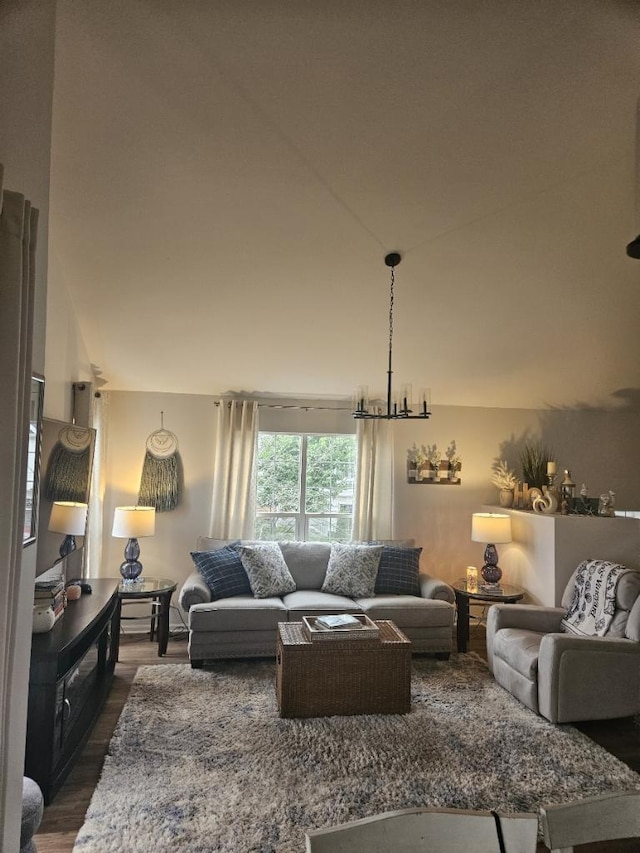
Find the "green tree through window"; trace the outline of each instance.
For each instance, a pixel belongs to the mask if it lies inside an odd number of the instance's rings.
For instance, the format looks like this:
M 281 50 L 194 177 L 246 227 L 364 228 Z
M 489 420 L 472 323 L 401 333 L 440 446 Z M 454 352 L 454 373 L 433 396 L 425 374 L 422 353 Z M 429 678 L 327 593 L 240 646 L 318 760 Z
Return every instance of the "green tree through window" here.
M 256 537 L 260 539 L 291 539 L 321 541 L 345 541 L 350 540 L 353 509 L 356 440 L 354 435 L 296 434 L 259 432 L 257 449 Z

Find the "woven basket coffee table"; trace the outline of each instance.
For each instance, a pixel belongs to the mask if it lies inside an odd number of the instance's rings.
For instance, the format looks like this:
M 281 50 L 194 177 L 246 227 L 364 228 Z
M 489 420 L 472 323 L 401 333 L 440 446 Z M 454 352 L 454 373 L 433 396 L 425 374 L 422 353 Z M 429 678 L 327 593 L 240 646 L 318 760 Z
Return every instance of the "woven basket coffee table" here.
M 411 708 L 411 642 L 391 620 L 375 621 L 380 630 L 378 638 L 356 639 L 340 636 L 330 640 L 311 641 L 303 630 L 303 624 L 296 622 L 278 623 L 276 662 L 276 690 L 280 717 L 311 717 L 365 714 L 407 714 Z

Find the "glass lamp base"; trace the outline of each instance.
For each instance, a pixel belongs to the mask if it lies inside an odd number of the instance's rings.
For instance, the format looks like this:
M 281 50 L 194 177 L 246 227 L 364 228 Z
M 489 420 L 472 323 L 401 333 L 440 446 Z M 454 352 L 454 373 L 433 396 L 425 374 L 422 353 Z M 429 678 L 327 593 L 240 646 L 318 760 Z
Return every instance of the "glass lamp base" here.
M 143 566 L 139 561 L 124 561 L 120 567 L 120 574 L 125 581 L 132 581 L 138 579 L 142 572 Z
M 494 544 L 490 543 L 486 547 L 484 555 L 485 564 L 481 570 L 481 574 L 486 586 L 498 586 L 502 576 L 502 571 L 497 564 L 498 560 L 497 550 Z

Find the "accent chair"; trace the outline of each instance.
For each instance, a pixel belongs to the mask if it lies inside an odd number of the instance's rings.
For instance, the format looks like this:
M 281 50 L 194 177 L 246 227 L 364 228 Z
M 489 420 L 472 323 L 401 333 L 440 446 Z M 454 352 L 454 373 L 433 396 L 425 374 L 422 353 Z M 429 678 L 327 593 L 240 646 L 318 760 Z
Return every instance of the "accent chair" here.
M 640 713 L 640 571 L 624 569 L 611 594 L 607 628 L 604 636 L 588 636 L 567 631 L 562 623 L 575 602 L 583 563 L 575 570 L 564 591 L 561 607 L 555 608 L 531 605 L 509 604 L 493 604 L 488 612 L 486 633 L 488 664 L 497 682 L 529 708 L 554 723 L 563 723 L 631 716 Z M 590 564 L 600 561 L 584 561 Z

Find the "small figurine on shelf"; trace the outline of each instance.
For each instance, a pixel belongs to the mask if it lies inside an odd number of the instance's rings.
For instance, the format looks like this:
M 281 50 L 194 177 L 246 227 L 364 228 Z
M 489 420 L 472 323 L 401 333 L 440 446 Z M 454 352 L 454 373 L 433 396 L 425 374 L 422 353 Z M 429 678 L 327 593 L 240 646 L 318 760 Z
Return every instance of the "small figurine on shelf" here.
M 605 517 L 611 517 L 615 516 L 615 512 L 614 508 L 615 504 L 615 492 L 609 490 L 608 493 L 602 494 L 600 497 L 599 502 L 598 515 Z

